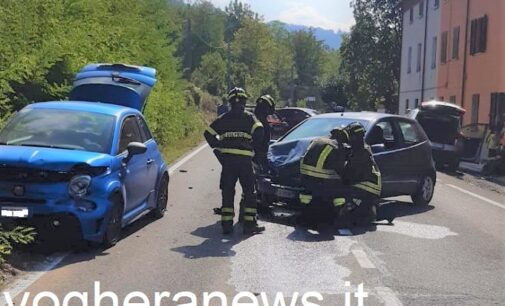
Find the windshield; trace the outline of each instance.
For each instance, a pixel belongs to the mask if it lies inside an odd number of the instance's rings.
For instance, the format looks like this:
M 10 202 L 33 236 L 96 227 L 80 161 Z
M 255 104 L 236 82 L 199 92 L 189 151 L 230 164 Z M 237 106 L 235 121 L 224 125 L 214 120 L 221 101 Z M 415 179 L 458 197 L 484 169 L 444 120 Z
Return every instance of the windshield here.
M 12 120 L 0 133 L 0 144 L 18 146 L 28 146 L 56 148 L 88 151 L 102 153 L 106 153 L 110 152 L 111 143 L 115 120 L 114 116 L 101 114 L 97 113 L 50 109 L 30 109 L 21 111 Z
M 368 121 L 364 120 L 360 120 L 348 118 L 314 118 L 306 121 L 286 135 L 281 141 L 289 141 L 304 138 L 309 138 L 325 136 L 330 135 L 331 130 L 337 127 L 344 127 L 353 122 L 358 122 L 363 125 L 366 129 L 368 126 Z

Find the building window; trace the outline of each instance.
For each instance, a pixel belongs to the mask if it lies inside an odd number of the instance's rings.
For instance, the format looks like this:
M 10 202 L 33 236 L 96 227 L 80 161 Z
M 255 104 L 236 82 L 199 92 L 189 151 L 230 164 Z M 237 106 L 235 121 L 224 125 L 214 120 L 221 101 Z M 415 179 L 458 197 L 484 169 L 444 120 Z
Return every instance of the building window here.
M 422 51 L 422 44 L 420 43 L 418 44 L 417 53 L 417 62 L 416 71 L 419 72 L 421 71 L 421 67 Z
M 474 55 L 478 53 L 482 53 L 486 51 L 487 43 L 488 16 L 486 15 L 480 18 L 472 20 L 471 25 L 470 49 L 470 55 Z
M 456 96 L 450 96 L 449 101 L 451 103 L 455 104 L 456 102 Z
M 433 4 L 434 8 L 434 9 L 438 9 L 439 7 L 440 1 L 438 0 L 434 0 L 434 6 Z
M 478 123 L 479 119 L 479 113 L 480 95 L 478 94 L 476 94 L 472 96 L 472 106 L 471 119 L 471 123 Z
M 446 31 L 442 33 L 441 44 L 441 52 L 440 57 L 441 59 L 441 63 L 446 63 L 447 61 L 447 56 L 448 32 Z
M 407 73 L 411 74 L 412 62 L 412 47 L 409 47 L 408 52 L 408 60 Z
M 420 2 L 419 7 L 419 18 L 423 18 L 424 14 L 424 0 Z
M 414 18 L 414 12 L 412 7 L 409 12 L 410 16 L 409 15 L 410 24 L 413 24 Z
M 410 103 L 409 99 L 406 99 L 405 109 L 406 111 L 409 110 L 409 101 Z
M 444 96 L 440 96 L 439 99 L 439 101 L 444 101 Z
M 452 59 L 458 59 L 459 57 L 459 50 L 460 32 L 460 27 L 458 26 L 453 29 L 453 36 L 452 55 Z
M 434 69 L 436 68 L 437 58 L 437 48 L 438 50 L 437 41 L 437 36 L 433 37 L 432 48 L 432 55 L 431 68 Z
M 415 99 L 415 103 L 414 108 L 418 108 L 419 104 L 419 99 Z

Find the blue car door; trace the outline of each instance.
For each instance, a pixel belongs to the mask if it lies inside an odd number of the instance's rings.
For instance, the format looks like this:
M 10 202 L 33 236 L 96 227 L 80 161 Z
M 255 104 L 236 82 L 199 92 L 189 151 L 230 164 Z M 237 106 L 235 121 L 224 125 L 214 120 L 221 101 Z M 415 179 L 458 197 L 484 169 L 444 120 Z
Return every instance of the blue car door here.
M 151 188 L 149 180 L 148 154 L 146 153 L 134 156 L 125 167 L 123 174 L 123 182 L 126 196 L 125 203 L 125 213 L 127 213 L 144 203 L 148 196 Z M 127 153 L 127 147 L 130 142 L 138 142 L 143 143 L 140 128 L 136 117 L 133 115 L 125 118 L 122 124 L 119 142 L 119 147 L 118 151 L 121 157 L 125 157 Z
M 156 197 L 157 183 L 159 171 L 158 171 L 160 167 L 162 162 L 162 158 L 157 145 L 143 117 L 141 116 L 137 116 L 138 121 L 142 135 L 143 141 L 147 148 L 146 155 L 147 159 L 146 163 L 147 169 L 146 179 L 146 183 L 148 190 L 148 200 L 151 207 L 154 207 L 156 203 L 155 201 Z

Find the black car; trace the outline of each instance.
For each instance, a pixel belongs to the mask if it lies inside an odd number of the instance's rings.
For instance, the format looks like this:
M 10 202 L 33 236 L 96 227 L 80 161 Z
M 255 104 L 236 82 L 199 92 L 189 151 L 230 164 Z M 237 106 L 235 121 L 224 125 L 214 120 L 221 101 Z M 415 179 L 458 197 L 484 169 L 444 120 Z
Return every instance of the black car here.
M 462 116 L 466 113 L 464 109 L 452 103 L 436 101 L 430 101 L 428 102 L 423 102 L 420 107 L 409 112 L 408 117 L 417 120 L 423 128 L 431 141 L 433 152 L 433 156 L 438 168 L 447 167 L 449 171 L 456 171 L 459 167 L 460 160 L 463 152 L 463 138 L 461 134 L 461 128 Z
M 289 107 L 285 107 L 287 108 L 277 109 L 275 113 L 276 117 L 280 119 L 281 123 L 275 124 L 273 127 L 273 138 L 276 139 L 282 136 L 294 127 L 303 121 L 311 117 L 319 114 L 316 110 L 305 108 Z
M 312 140 L 317 137 L 329 135 L 331 130 L 336 127 L 344 127 L 353 122 L 359 122 L 365 127 L 366 131 L 365 141 L 371 146 L 373 154 L 382 174 L 382 198 L 404 195 L 410 195 L 414 203 L 418 205 L 427 205 L 433 197 L 436 180 L 436 172 L 432 156 L 430 143 L 423 129 L 417 121 L 405 117 L 371 112 L 350 112 L 318 115 L 306 120 L 270 146 L 268 156 L 270 169 L 259 174 L 257 181 L 257 190 L 263 206 L 278 202 L 297 205 L 299 193 L 304 190 L 300 183 L 300 173 L 299 166 L 300 160 Z

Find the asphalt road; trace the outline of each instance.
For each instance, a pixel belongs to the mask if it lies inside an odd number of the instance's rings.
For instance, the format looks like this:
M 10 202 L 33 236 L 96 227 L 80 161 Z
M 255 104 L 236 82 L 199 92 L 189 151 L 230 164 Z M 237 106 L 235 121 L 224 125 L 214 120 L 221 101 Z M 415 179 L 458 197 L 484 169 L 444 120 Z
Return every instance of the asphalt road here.
M 184 164 L 171 175 L 168 213 L 165 218 L 151 223 L 146 220 L 140 220 L 126 230 L 125 237 L 112 249 L 69 254 L 53 269 L 46 273 L 34 271 L 27 274 L 26 281 L 13 284 L 21 294 L 16 297 L 16 305 L 22 305 L 23 293 L 30 292 L 26 305 L 32 305 L 34 295 L 43 291 L 53 292 L 60 302 L 70 291 L 89 292 L 90 305 L 94 305 L 94 282 L 99 280 L 101 291 L 113 291 L 122 302 L 127 294 L 136 291 L 144 292 L 154 306 L 154 292 L 170 292 L 172 296 L 179 292 L 189 291 L 195 294 L 198 300 L 196 305 L 203 305 L 202 292 L 221 291 L 229 297 L 228 306 L 238 292 L 264 293 L 270 299 L 279 291 L 290 297 L 312 291 L 321 292 L 324 301 L 310 298 L 314 305 L 345 305 L 345 292 L 356 292 L 360 283 L 368 293 L 363 305 L 505 305 L 505 199 L 501 194 L 478 187 L 453 177 L 439 173 L 435 196 L 431 206 L 423 208 L 415 207 L 409 203 L 409 198 L 396 198 L 384 204 L 395 208 L 399 215 L 393 226 L 378 225 L 375 230 L 338 231 L 327 227 L 317 231 L 309 231 L 284 224 L 283 219 L 260 222 L 267 227 L 266 233 L 245 239 L 237 229 L 232 237 L 226 238 L 221 235 L 217 217 L 210 210 L 220 204 L 219 178 L 220 167 L 209 148 L 205 148 Z M 189 301 L 182 299 L 177 303 L 168 298 L 160 305 L 180 305 Z M 50 298 L 41 298 L 39 305 L 54 305 Z M 359 305 L 356 297 L 352 296 L 352 305 Z M 266 305 L 259 294 L 259 305 Z M 209 305 L 221 305 L 215 300 Z M 81 305 L 75 301 L 68 305 Z M 100 305 L 113 305 L 105 302 Z

